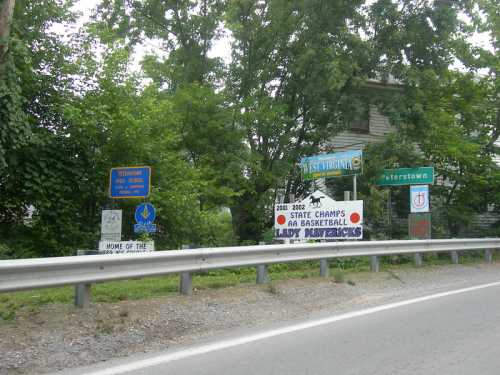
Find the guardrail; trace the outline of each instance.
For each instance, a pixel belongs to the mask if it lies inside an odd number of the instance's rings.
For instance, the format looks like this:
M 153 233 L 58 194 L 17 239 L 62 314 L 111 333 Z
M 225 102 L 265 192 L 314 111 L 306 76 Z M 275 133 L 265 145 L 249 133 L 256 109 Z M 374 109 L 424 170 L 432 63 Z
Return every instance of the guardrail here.
M 500 248 L 500 238 L 485 239 L 418 240 L 402 241 L 372 241 L 265 245 L 218 248 L 204 248 L 180 250 L 156 251 L 151 253 L 133 254 L 95 255 L 29 259 L 0 261 L 0 292 L 7 292 L 76 284 L 81 298 L 75 302 L 80 306 L 88 305 L 91 283 L 178 273 L 183 274 L 193 272 L 244 266 L 257 266 L 260 271 L 262 283 L 266 280 L 265 264 L 283 263 L 307 260 L 321 260 L 321 275 L 328 275 L 328 259 L 345 257 L 370 256 L 373 272 L 378 270 L 378 255 L 417 254 L 421 261 L 420 254 L 430 252 L 451 252 L 453 262 L 458 262 L 458 251 L 485 250 L 485 260 L 491 262 L 492 250 Z M 184 290 L 185 295 L 191 292 Z

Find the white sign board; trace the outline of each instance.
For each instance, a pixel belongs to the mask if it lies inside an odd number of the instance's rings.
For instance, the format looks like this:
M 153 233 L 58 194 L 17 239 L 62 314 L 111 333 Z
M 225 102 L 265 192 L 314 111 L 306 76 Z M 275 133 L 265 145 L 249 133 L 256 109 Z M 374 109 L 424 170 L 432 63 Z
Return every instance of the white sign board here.
M 101 229 L 101 241 L 121 241 L 122 221 L 122 210 L 102 210 Z
M 99 252 L 106 254 L 112 254 L 139 253 L 150 252 L 154 251 L 154 241 L 145 242 L 133 241 L 99 241 Z
M 275 205 L 275 239 L 291 239 L 312 240 L 317 239 L 328 240 L 351 239 L 362 239 L 363 233 L 362 222 L 363 224 L 363 201 L 335 201 L 320 191 L 317 191 L 300 202 Z
M 410 207 L 411 213 L 422 213 L 429 212 L 429 189 L 428 185 L 411 185 L 410 188 Z

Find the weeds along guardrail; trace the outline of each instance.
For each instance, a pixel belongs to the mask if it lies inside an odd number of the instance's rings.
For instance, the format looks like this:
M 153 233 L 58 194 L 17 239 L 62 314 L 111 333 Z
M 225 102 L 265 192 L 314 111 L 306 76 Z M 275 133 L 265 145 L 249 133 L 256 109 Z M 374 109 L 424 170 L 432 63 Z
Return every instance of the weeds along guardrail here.
M 388 255 L 413 254 L 418 267 L 422 262 L 421 253 L 438 252 L 450 252 L 453 263 L 458 263 L 459 251 L 483 250 L 487 262 L 492 262 L 492 251 L 500 248 L 500 238 L 486 238 L 482 239 L 407 240 L 312 243 L 265 245 L 217 248 L 209 248 L 157 251 L 151 253 L 73 256 L 67 257 L 8 260 L 0 261 L 0 292 L 8 292 L 71 285 L 75 285 L 75 304 L 82 308 L 90 303 L 91 283 L 172 274 L 180 274 L 180 293 L 189 295 L 192 290 L 192 278 L 191 273 L 195 272 L 236 267 L 257 266 L 256 282 L 261 284 L 267 281 L 267 264 L 318 260 L 320 264 L 320 276 L 328 276 L 328 259 L 347 257 L 370 256 L 371 271 L 379 271 L 379 256 Z

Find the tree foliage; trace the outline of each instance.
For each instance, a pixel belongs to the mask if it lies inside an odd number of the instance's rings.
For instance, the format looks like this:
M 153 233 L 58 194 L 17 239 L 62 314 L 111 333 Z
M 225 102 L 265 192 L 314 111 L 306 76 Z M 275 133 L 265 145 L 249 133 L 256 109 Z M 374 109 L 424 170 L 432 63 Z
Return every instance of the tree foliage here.
M 348 128 L 365 103 L 387 116 L 399 133 L 367 149 L 360 193 L 366 202 L 368 224 L 390 231 L 385 216 L 387 193 L 373 186 L 381 168 L 434 165 L 443 184 L 432 187 L 450 235 L 458 235 L 473 214 L 500 200 L 498 167 L 494 162 L 500 135 L 498 2 L 494 1 L 398 0 L 356 1 L 330 0 L 166 0 L 101 0 L 91 21 L 76 33 L 64 38 L 53 30 L 55 24 L 72 24 L 76 18 L 69 0 L 17 0 L 12 25 L 0 65 L 0 245 L 7 256 L 68 254 L 78 247 L 95 247 L 99 234 L 100 209 L 118 207 L 124 210 L 125 222 L 130 223 L 137 200 L 114 202 L 107 197 L 109 168 L 119 166 L 145 164 L 153 167 L 153 192 L 150 199 L 158 208 L 158 233 L 155 238 L 160 247 L 175 248 L 184 243 L 214 245 L 259 242 L 272 225 L 272 207 L 278 192 L 303 196 L 313 187 L 302 181 L 297 165 L 302 156 L 333 151 L 329 139 Z M 145 54 L 138 68 L 133 61 L 139 47 L 155 43 L 158 52 Z M 214 56 L 213 48 L 225 36 L 231 61 Z M 479 47 L 470 41 L 474 33 L 488 33 L 491 47 Z M 404 215 L 406 201 L 404 188 L 393 195 Z M 373 79 L 392 89 L 373 89 Z M 25 220 L 29 207 L 36 209 L 32 220 Z M 124 237 L 134 237 L 130 225 L 125 226 Z M 341 192 L 342 180 L 330 181 Z

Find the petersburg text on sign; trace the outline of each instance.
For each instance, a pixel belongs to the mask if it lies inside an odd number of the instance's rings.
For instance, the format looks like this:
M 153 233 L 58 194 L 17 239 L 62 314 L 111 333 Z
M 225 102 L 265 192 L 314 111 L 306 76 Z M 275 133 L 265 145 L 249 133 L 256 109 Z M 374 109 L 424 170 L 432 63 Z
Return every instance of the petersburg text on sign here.
M 383 175 L 375 182 L 379 186 L 394 186 L 401 185 L 434 184 L 434 167 L 421 167 L 419 168 L 410 168 L 388 169 L 384 170 Z
M 300 202 L 284 204 L 276 204 L 275 209 L 275 239 L 295 239 L 308 240 L 321 239 L 325 240 L 338 239 L 362 239 L 363 233 L 362 222 L 363 224 L 363 201 L 335 201 L 320 191 L 317 191 Z
M 302 158 L 300 164 L 304 180 L 312 180 L 324 177 L 336 177 L 360 174 L 362 173 L 362 150 L 356 150 L 354 151 L 348 151 L 329 154 L 324 154 Z
M 141 167 L 134 167 L 112 168 L 110 172 L 110 198 L 136 198 L 147 197 L 150 192 L 151 168 L 146 166 Z

